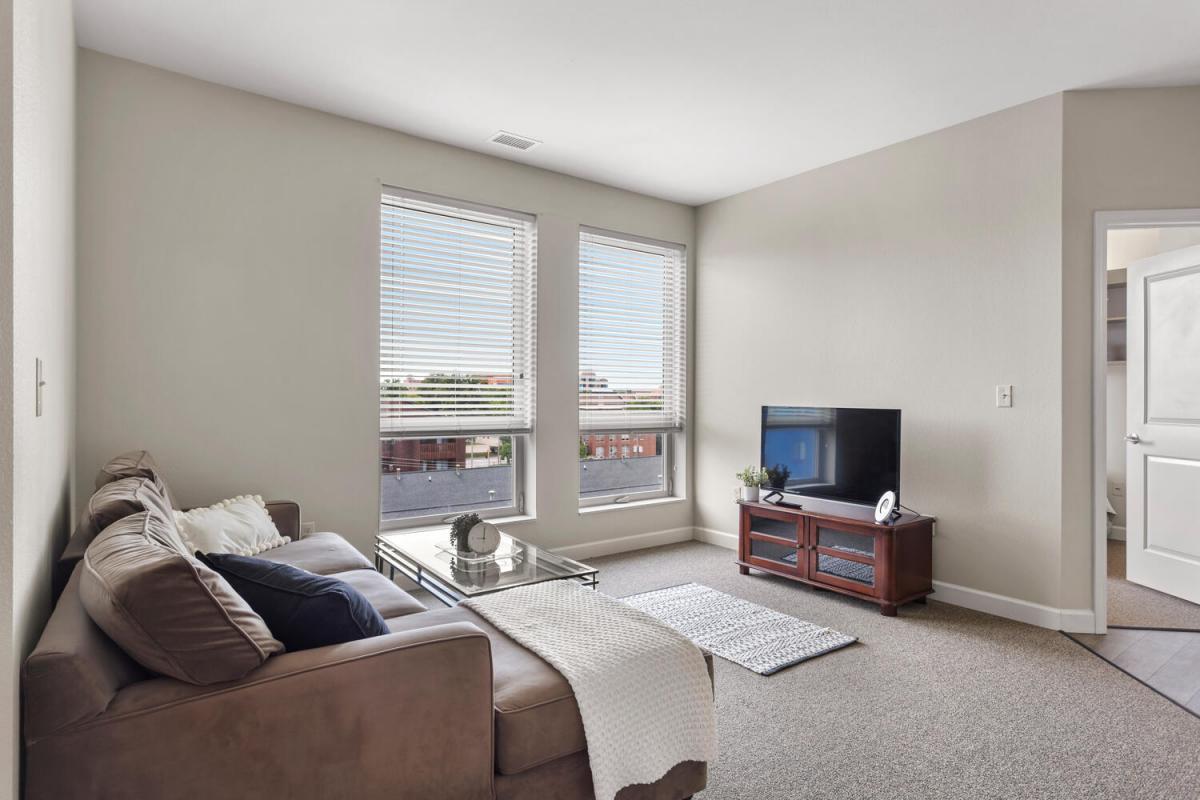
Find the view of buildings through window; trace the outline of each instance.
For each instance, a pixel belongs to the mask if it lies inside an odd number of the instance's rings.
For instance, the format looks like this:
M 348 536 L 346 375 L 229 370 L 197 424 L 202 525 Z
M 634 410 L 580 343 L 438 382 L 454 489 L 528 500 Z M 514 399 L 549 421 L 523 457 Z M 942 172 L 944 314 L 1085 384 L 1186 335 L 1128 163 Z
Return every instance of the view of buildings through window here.
M 457 437 L 381 438 L 381 508 L 384 521 L 439 514 L 449 515 L 465 511 L 507 507 L 514 504 L 513 449 L 518 436 L 478 435 Z M 582 433 L 578 440 L 581 498 L 598 498 L 661 491 L 665 488 L 664 434 L 649 432 Z

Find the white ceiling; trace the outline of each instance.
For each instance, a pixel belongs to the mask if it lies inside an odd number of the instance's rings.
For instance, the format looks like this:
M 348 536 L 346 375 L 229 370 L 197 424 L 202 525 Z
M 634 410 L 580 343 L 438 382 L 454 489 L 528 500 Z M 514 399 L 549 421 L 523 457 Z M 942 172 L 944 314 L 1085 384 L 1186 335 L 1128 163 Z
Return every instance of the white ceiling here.
M 507 0 L 75 0 L 80 45 L 193 76 L 440 141 L 689 204 L 702 203 L 1062 90 L 1079 88 L 1200 83 L 1200 3 L 1195 0 L 720 0 Z M 546 142 L 525 154 L 486 141 L 499 128 Z

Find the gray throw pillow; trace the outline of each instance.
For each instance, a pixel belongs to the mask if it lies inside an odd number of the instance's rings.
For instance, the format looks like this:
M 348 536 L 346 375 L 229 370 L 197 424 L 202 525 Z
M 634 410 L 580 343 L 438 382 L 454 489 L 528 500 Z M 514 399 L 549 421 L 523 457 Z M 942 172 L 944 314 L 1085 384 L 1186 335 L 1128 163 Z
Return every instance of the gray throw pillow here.
M 91 619 L 133 659 L 152 671 L 194 684 L 204 685 L 240 679 L 282 648 L 262 620 L 219 574 L 173 546 L 178 537 L 173 520 L 153 510 L 129 516 L 109 526 L 87 547 L 80 579 L 80 596 Z
M 148 478 L 130 477 L 116 480 L 104 485 L 90 497 L 73 537 L 79 539 L 79 545 L 85 548 L 108 526 L 128 516 L 146 511 L 155 511 L 167 519 L 172 519 L 173 513 L 168 501 L 155 481 Z M 172 542 L 181 553 L 188 554 L 180 537 Z
M 123 478 L 134 477 L 145 478 L 154 481 L 171 508 L 178 508 L 173 496 L 162 476 L 157 464 L 152 456 L 146 450 L 137 450 L 124 453 L 113 458 L 100 469 L 93 484 L 96 491 L 109 483 Z

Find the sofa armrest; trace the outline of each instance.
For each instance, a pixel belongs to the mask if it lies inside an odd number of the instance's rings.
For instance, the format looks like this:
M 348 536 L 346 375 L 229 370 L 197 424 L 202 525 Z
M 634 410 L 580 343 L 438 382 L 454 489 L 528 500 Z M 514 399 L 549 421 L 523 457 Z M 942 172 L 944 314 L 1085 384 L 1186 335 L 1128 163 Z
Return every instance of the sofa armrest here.
M 301 538 L 301 510 L 298 503 L 291 501 L 266 501 L 266 508 L 281 536 L 288 537 L 295 541 Z
M 491 650 L 486 634 L 473 625 L 460 621 L 318 649 L 278 655 L 242 680 L 203 688 L 160 677 L 123 688 L 102 715 L 26 744 L 26 797 L 30 800 L 71 797 L 152 797 L 164 800 L 205 796 L 316 798 L 454 798 L 488 800 L 492 797 L 493 753 L 493 704 Z

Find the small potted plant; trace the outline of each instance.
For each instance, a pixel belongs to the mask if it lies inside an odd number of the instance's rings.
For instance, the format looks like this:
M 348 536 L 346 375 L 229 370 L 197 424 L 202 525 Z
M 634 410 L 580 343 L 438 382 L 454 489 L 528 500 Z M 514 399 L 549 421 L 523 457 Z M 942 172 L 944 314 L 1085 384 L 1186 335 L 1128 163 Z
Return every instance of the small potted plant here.
M 735 474 L 737 478 L 741 483 L 740 498 L 741 502 L 758 502 L 760 493 L 760 487 L 767 483 L 768 477 L 766 472 L 758 467 L 749 466 Z
M 469 555 L 471 551 L 468 543 L 468 536 L 473 527 L 482 520 L 477 513 L 469 512 L 455 517 L 451 523 L 450 541 L 461 555 Z

